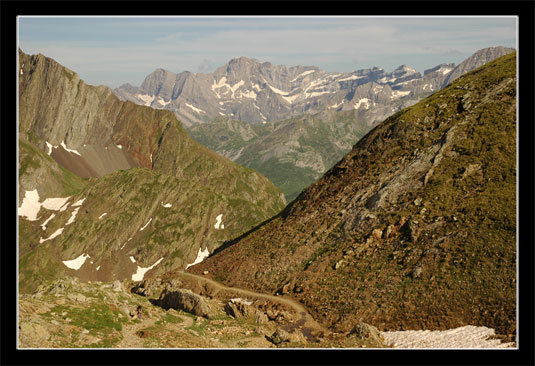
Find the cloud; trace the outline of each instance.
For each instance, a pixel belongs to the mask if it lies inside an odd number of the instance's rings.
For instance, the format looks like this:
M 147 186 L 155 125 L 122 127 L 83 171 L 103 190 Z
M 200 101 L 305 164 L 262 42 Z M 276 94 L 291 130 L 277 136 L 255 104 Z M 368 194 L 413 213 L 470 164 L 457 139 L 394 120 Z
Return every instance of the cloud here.
M 212 72 L 213 68 L 209 60 L 207 59 L 203 59 L 199 65 L 197 69 L 198 72 L 203 73 L 207 73 Z

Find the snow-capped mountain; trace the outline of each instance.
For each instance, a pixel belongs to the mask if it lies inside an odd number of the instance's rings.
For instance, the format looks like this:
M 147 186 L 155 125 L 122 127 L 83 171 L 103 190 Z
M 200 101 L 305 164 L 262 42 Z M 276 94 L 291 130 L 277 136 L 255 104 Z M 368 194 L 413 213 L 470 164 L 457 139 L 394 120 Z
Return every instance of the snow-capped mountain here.
M 113 91 L 121 100 L 129 100 L 139 104 L 173 111 L 186 126 L 211 120 L 216 117 L 223 116 L 256 124 L 289 118 L 306 113 L 315 113 L 326 110 L 368 110 L 372 108 L 388 106 L 400 100 L 416 96 L 424 96 L 439 90 L 459 76 L 480 64 L 513 51 L 503 47 L 494 48 L 477 51 L 469 65 L 462 63 L 460 68 L 451 63 L 444 63 L 424 71 L 424 76 L 408 65 L 401 65 L 390 73 L 378 67 L 350 72 L 325 72 L 314 66 L 295 66 L 275 65 L 246 57 L 234 58 L 213 73 L 192 73 L 187 71 L 178 74 L 162 69 L 158 69 L 146 77 L 139 89 L 126 83 Z

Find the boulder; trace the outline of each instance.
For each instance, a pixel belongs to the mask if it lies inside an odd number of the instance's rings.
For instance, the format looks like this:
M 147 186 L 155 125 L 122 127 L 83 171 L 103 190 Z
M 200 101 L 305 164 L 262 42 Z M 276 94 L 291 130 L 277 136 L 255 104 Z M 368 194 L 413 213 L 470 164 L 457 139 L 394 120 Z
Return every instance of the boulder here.
M 214 306 L 209 303 L 209 300 L 186 289 L 179 289 L 172 291 L 164 290 L 161 294 L 159 300 L 160 306 L 167 310 L 171 308 L 184 311 L 192 314 L 210 319 L 215 315 L 217 311 Z
M 114 291 L 121 292 L 123 291 L 123 287 L 121 282 L 119 280 L 115 280 L 112 284 L 111 287 L 113 290 Z
M 284 342 L 289 342 L 291 341 L 291 337 L 289 333 L 284 330 L 280 328 L 277 328 L 270 338 L 271 338 L 271 342 L 275 344 L 276 345 L 278 345 Z
M 241 300 L 242 299 L 231 299 L 225 306 L 224 311 L 229 315 L 237 319 L 243 318 L 247 318 L 255 321 L 256 324 L 264 324 L 268 322 L 268 318 L 265 313 L 255 307 L 251 306 L 251 304 Z
M 359 321 L 349 333 L 350 337 L 352 335 L 358 339 L 364 341 L 368 341 L 371 345 L 380 346 L 384 346 L 384 339 L 378 329 L 368 324 Z

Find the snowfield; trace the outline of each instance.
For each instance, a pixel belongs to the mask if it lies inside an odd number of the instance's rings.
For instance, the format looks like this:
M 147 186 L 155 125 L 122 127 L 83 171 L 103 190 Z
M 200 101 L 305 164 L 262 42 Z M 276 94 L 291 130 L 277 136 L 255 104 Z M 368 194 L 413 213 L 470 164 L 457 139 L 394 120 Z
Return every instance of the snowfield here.
M 471 325 L 442 331 L 419 330 L 415 331 L 405 331 L 381 332 L 385 340 L 385 343 L 392 345 L 396 348 L 477 348 L 510 348 L 514 347 L 513 343 L 503 343 L 498 339 L 490 339 L 488 338 L 495 335 L 494 329 L 489 328 L 482 326 L 469 326 Z
M 58 236 L 63 232 L 64 228 L 60 228 L 54 232 L 51 236 L 46 239 L 44 239 L 40 238 L 40 244 L 46 241 L 53 239 Z
M 21 216 L 26 217 L 29 221 L 33 221 L 37 220 L 37 215 L 39 211 L 41 206 L 39 202 L 39 195 L 37 189 L 33 189 L 35 190 L 25 192 L 25 196 L 22 203 L 21 207 L 19 207 L 18 211 L 18 215 Z
M 193 263 L 187 265 L 185 269 L 187 270 L 190 267 L 197 264 L 202 262 L 204 259 L 208 257 L 210 253 L 209 252 L 207 247 L 204 252 L 203 250 L 202 252 L 201 248 L 199 248 L 197 257 Z
M 53 212 L 50 217 L 46 220 L 45 221 L 41 226 L 42 228 L 42 230 L 46 230 L 46 226 L 51 219 L 55 217 L 55 215 Z
M 85 263 L 86 259 L 90 257 L 89 255 L 83 254 L 78 257 L 72 260 L 67 261 L 63 261 L 64 265 L 68 267 L 69 268 L 76 270 L 80 269 L 83 264 Z
M 163 257 L 162 257 L 150 267 L 143 268 L 139 266 L 138 267 L 136 273 L 135 272 L 132 276 L 132 280 L 135 281 L 139 281 L 143 280 L 144 276 L 144 274 L 153 268 L 160 263 L 163 259 Z
M 61 146 L 67 151 L 78 155 L 81 156 L 81 154 L 76 150 L 67 148 L 67 147 L 64 142 L 65 141 L 62 141 Z
M 216 224 L 214 226 L 215 229 L 224 229 L 224 225 L 222 225 L 222 218 L 223 214 L 221 214 L 216 217 Z

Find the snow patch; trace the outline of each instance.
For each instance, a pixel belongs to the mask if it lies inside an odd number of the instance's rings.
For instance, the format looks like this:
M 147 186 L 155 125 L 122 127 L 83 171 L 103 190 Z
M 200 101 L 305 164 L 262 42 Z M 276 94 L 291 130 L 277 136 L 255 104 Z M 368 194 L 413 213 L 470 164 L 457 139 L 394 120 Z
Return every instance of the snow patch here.
M 225 116 L 225 114 L 220 112 L 218 112 L 221 116 Z
M 85 200 L 87 198 L 83 198 L 72 204 L 73 207 L 77 207 L 82 205 L 82 204 Z
M 145 102 L 145 106 L 150 106 L 155 97 L 156 96 L 151 96 L 144 94 L 136 94 L 135 96 L 139 98 L 140 99 Z
M 254 99 L 256 100 L 257 94 L 253 91 L 245 91 L 247 92 L 243 92 L 240 94 L 244 97 Z
M 104 213 L 98 217 L 99 220 L 105 216 L 106 215 L 108 214 L 106 213 Z
M 302 73 L 297 76 L 292 80 L 289 82 L 293 82 L 298 79 L 305 76 L 315 72 L 317 70 L 309 70 L 307 71 L 306 71 Z
M 221 214 L 216 217 L 216 224 L 214 225 L 215 229 L 219 229 L 221 224 L 223 214 Z
M 352 75 L 350 76 L 342 79 L 336 80 L 339 82 L 351 80 L 354 80 L 362 78 L 365 76 L 360 76 Z
M 100 268 L 100 265 L 96 268 L 97 272 Z
M 37 220 L 37 215 L 40 209 L 39 196 L 36 188 L 35 190 L 25 192 L 25 196 L 21 206 L 18 210 L 18 215 L 26 217 L 28 220 L 33 221 Z
M 437 72 L 441 72 L 444 76 L 445 75 L 449 73 L 454 69 L 452 68 L 439 68 L 441 69 L 437 70 Z
M 81 154 L 76 150 L 67 148 L 63 140 L 61 144 L 60 144 L 66 151 L 77 154 L 77 155 L 81 156 Z
M 469 326 L 462 327 L 441 331 L 419 330 L 385 332 L 381 332 L 384 338 L 386 343 L 392 345 L 396 348 L 510 348 L 514 347 L 514 343 L 503 343 L 498 339 L 490 339 L 488 338 L 495 335 L 495 330 L 482 326 Z
M 209 252 L 207 247 L 204 252 L 203 250 L 202 252 L 201 248 L 199 248 L 197 257 L 193 263 L 187 265 L 185 269 L 187 270 L 190 267 L 197 264 L 202 262 L 204 259 L 208 257 L 210 253 Z
M 157 101 L 163 106 L 165 106 L 171 102 L 169 101 L 165 102 L 164 99 L 163 99 L 160 97 L 159 96 Z
M 122 145 L 115 145 L 120 149 L 122 149 Z
M 211 88 L 215 95 L 216 94 L 217 98 L 221 98 L 221 97 L 218 92 L 216 92 L 216 89 L 219 89 L 226 85 L 226 77 L 222 77 L 217 84 L 215 81 L 215 79 L 211 87 Z
M 72 260 L 67 261 L 63 261 L 64 265 L 68 267 L 69 268 L 76 270 L 80 269 L 83 264 L 85 263 L 86 259 L 90 257 L 89 255 L 83 254 L 78 257 Z
M 387 78 L 386 76 L 378 80 L 378 82 L 385 83 L 393 82 L 398 79 L 393 77 L 391 78 Z
M 328 107 L 328 109 L 335 109 L 342 105 L 344 103 L 343 99 L 340 103 L 333 104 L 332 106 Z
M 46 142 L 46 146 L 48 147 L 48 155 L 51 155 L 52 149 L 55 146 L 51 145 L 48 141 L 44 141 Z
M 291 104 L 300 96 L 302 95 L 300 94 L 295 94 L 297 95 L 289 96 L 290 97 L 280 96 L 289 103 Z
M 239 80 L 241 81 L 232 86 L 229 86 L 229 87 L 232 92 L 232 97 L 234 97 L 234 94 L 237 89 L 241 86 L 244 85 L 245 82 L 243 80 Z
M 162 206 L 165 208 L 169 208 L 172 207 L 172 204 L 168 203 Z
M 67 197 L 63 198 L 49 198 L 44 200 L 41 205 L 42 205 L 45 209 L 59 211 L 57 210 L 63 211 L 68 207 L 67 201 L 69 200 L 70 196 Z
M 329 93 L 333 93 L 334 92 L 327 91 L 323 91 L 321 92 L 313 92 L 309 94 L 310 93 L 306 93 L 306 97 L 309 98 L 309 97 L 313 97 Z
M 56 216 L 55 215 L 53 212 L 50 217 L 41 224 L 42 230 L 46 230 L 46 226 L 49 221 Z
M 74 222 L 76 216 L 80 208 L 81 207 L 77 207 L 77 208 L 73 210 L 72 214 L 68 221 L 65 225 L 68 225 L 72 223 L 73 222 Z
M 134 257 L 132 256 L 129 257 L 132 262 L 132 263 L 136 263 L 136 261 Z
M 365 109 L 369 109 L 370 105 L 370 100 L 367 98 L 361 98 L 354 106 L 355 109 L 359 109 L 360 106 L 365 103 Z
M 139 230 L 142 231 L 149 225 L 149 224 L 152 220 L 152 218 L 150 218 L 150 220 L 144 225 L 146 226 L 144 226 Z
M 120 248 L 121 251 L 127 243 L 126 241 Z
M 205 111 L 195 107 L 194 106 L 187 103 L 184 104 L 193 110 L 198 113 L 206 113 Z
M 431 84 L 425 84 L 422 89 L 424 90 L 428 90 L 432 91 L 434 90 Z
M 280 95 L 286 96 L 286 95 L 290 94 L 290 92 L 286 92 L 273 87 L 271 85 L 267 84 L 269 88 L 271 88 L 272 91 Z
M 49 240 L 53 239 L 58 236 L 63 232 L 64 228 L 60 228 L 54 232 L 51 236 L 46 239 L 44 239 L 40 238 L 40 243 L 42 243 Z
M 23 70 L 24 64 L 22 64 L 20 71 L 20 75 L 23 75 Z
M 162 257 L 150 267 L 144 268 L 138 266 L 136 273 L 135 272 L 132 276 L 132 280 L 135 281 L 139 281 L 143 280 L 144 276 L 144 274 L 153 268 L 160 263 L 163 259 L 163 257 Z
M 391 99 L 398 98 L 409 95 L 410 93 L 410 91 L 392 91 Z

